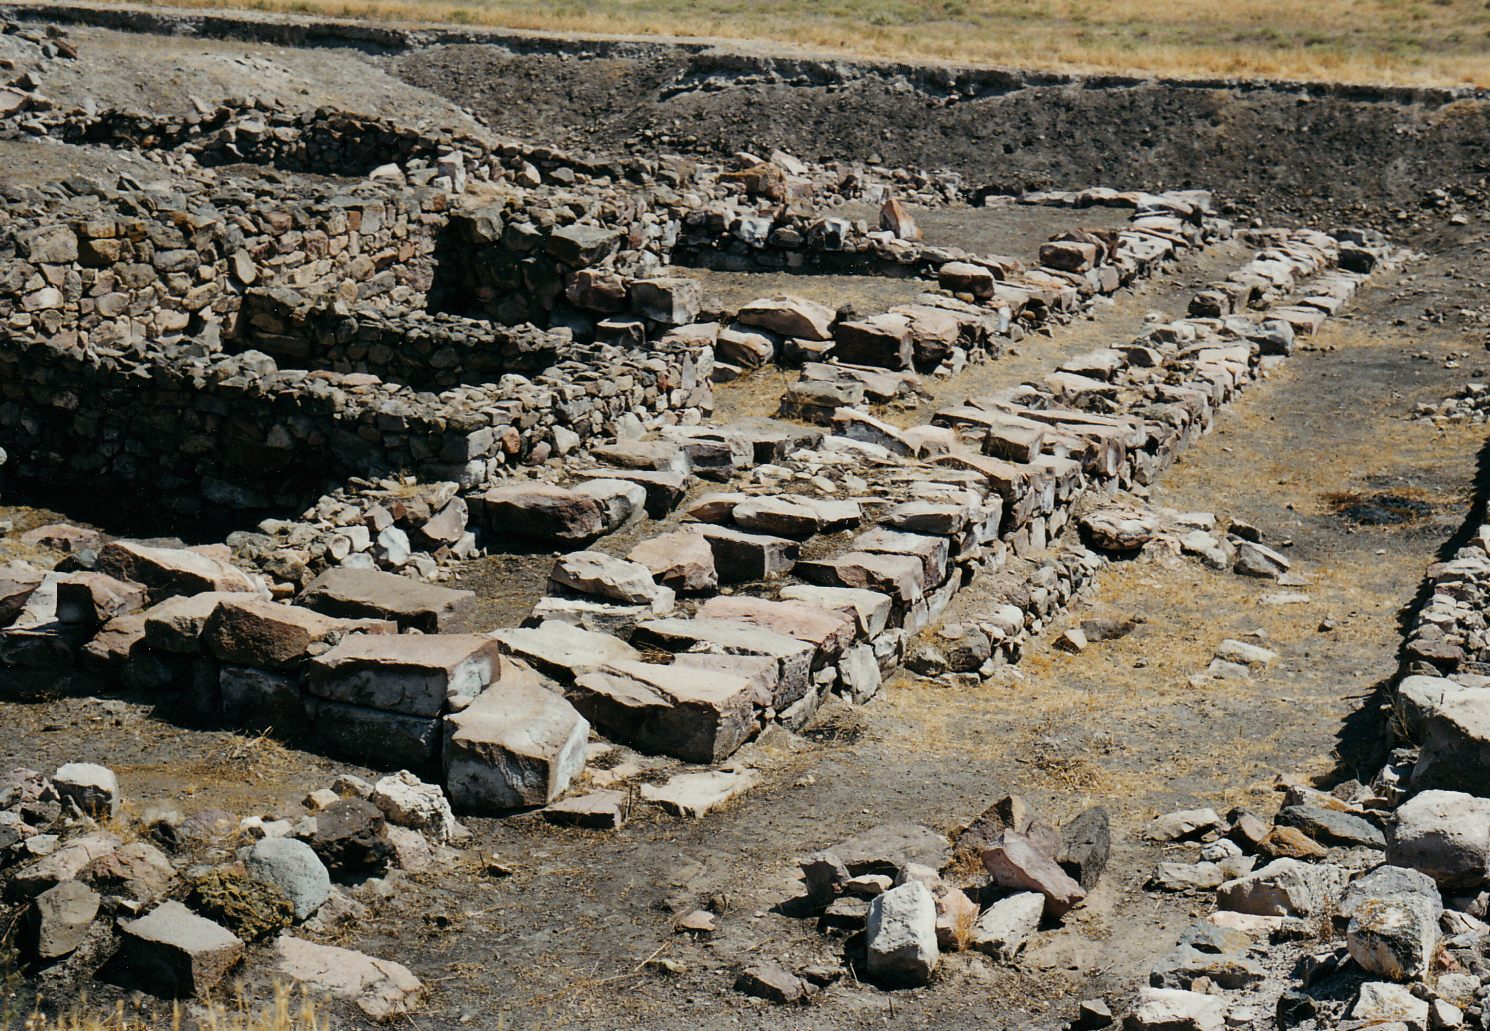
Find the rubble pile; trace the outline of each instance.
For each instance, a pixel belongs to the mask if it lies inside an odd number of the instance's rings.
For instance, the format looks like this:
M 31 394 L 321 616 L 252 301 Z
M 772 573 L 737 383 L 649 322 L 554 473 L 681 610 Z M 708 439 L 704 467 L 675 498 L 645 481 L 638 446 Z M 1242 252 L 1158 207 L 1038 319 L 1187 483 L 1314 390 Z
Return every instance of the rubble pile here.
M 0 911 L 6 912 L 22 962 L 54 979 L 96 977 L 113 984 L 175 998 L 208 998 L 229 975 L 251 974 L 298 985 L 313 996 L 346 999 L 372 1020 L 391 1021 L 416 1011 L 428 990 L 403 964 L 313 940 L 352 927 L 410 874 L 454 865 L 469 834 L 454 818 L 442 792 L 404 770 L 370 783 L 349 775 L 311 793 L 293 811 L 240 817 L 214 808 L 186 814 L 169 803 L 135 804 L 124 798 L 113 770 L 91 763 L 68 763 L 49 776 L 21 768 L 0 776 Z

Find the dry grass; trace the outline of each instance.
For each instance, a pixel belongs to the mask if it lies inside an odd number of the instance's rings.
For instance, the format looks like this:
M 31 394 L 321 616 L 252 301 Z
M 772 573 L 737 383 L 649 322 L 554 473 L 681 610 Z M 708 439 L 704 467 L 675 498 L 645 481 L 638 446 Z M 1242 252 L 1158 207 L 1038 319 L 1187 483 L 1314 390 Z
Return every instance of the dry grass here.
M 1490 14 L 1482 0 L 1321 0 L 1307 4 L 1278 0 L 1202 4 L 1181 0 L 1108 0 L 1100 5 L 1075 0 L 683 0 L 256 0 L 244 5 L 260 11 L 310 13 L 361 19 L 439 22 L 546 31 L 763 40 L 880 58 L 948 61 L 1069 71 L 1134 72 L 1190 77 L 1237 76 L 1385 83 L 1490 85 Z M 216 8 L 230 6 L 213 0 L 175 0 L 178 6 Z
M 203 1005 L 186 1008 L 177 1003 L 164 1010 L 131 1008 L 120 1002 L 107 1011 L 94 1008 L 84 999 L 69 1007 L 64 1013 L 50 1017 L 36 1010 L 20 1022 L 7 1020 L 0 1025 L 6 1031 L 322 1031 L 330 1031 L 332 1024 L 310 999 L 290 988 L 279 987 L 272 1002 L 261 1007 L 241 998 L 231 1007 L 209 1002 Z

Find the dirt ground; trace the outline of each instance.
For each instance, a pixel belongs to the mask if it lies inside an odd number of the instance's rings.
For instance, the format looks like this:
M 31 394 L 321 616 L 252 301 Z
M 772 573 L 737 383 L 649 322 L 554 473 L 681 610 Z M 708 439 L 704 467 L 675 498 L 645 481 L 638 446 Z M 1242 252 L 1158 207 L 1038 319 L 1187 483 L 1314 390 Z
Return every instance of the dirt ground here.
M 499 129 L 598 148 L 645 142 L 651 126 L 709 147 L 782 144 L 808 157 L 881 155 L 886 161 L 953 166 L 1009 183 L 1210 187 L 1244 213 L 1326 222 L 1361 215 L 1399 226 L 1398 242 L 1425 252 L 1399 272 L 1381 275 L 1268 381 L 1250 390 L 1151 492 L 1154 504 L 1251 521 L 1311 579 L 1303 605 L 1263 604 L 1273 586 L 1183 561 L 1114 563 L 1066 620 L 1116 616 L 1140 622 L 1134 634 L 1070 655 L 1039 640 L 1017 667 L 974 688 L 954 689 L 902 674 L 864 709 L 831 706 L 799 737 L 776 728 L 741 755 L 763 770 L 762 785 L 729 808 L 690 824 L 637 809 L 625 829 L 606 835 L 552 829 L 534 815 L 469 821 L 476 838 L 455 867 L 393 878 L 369 920 L 344 934 L 342 943 L 405 963 L 433 990 L 415 1028 L 1056 1028 L 1074 1015 L 1076 1000 L 1103 993 L 1116 1003 L 1132 993 L 1194 914 L 1195 902 L 1140 890 L 1162 853 L 1136 833 L 1155 814 L 1194 805 L 1273 807 L 1273 778 L 1291 773 L 1331 780 L 1370 772 L 1381 741 L 1381 697 L 1426 566 L 1451 551 L 1482 490 L 1483 430 L 1407 421 L 1414 403 L 1446 397 L 1486 367 L 1486 209 L 1470 197 L 1466 226 L 1420 214 L 1420 195 L 1437 184 L 1472 189 L 1485 172 L 1485 109 L 1389 111 L 1381 101 L 1315 103 L 1196 90 L 1028 91 L 943 106 L 877 81 L 839 92 L 782 85 L 667 92 L 678 70 L 666 60 L 602 63 L 456 46 L 391 58 L 185 41 L 162 43 L 171 71 L 158 91 L 140 37 L 79 33 L 110 74 L 86 70 L 46 86 L 56 96 L 179 106 L 189 95 L 230 95 L 260 81 L 277 96 L 460 121 L 457 101 Z M 1114 860 L 1090 900 L 1010 967 L 952 954 L 931 987 L 887 993 L 843 978 L 805 1008 L 773 1008 L 730 990 L 738 967 L 764 957 L 798 967 L 838 959 L 855 945 L 793 915 L 797 858 L 877 824 L 904 819 L 950 830 L 1007 792 L 1023 793 L 1055 821 L 1100 803 L 1114 814 Z M 275 742 L 164 723 L 143 699 L 64 698 L 0 706 L 0 763 L 45 768 L 80 757 L 114 766 L 132 803 L 276 814 L 349 767 Z M 1068 355 L 1135 336 L 1150 311 L 1179 316 L 1194 289 L 1245 261 L 1246 247 L 1221 243 L 1072 324 L 1017 344 L 1008 356 L 931 384 L 933 399 L 904 419 L 1047 372 Z M 1111 224 L 1112 212 L 1011 208 L 926 212 L 927 238 L 1028 257 L 1037 241 L 1066 226 Z M 783 289 L 830 302 L 895 303 L 912 281 L 698 273 L 720 305 Z M 493 559 L 465 571 L 494 627 L 528 611 L 551 555 Z M 1282 658 L 1247 680 L 1191 682 L 1227 636 L 1263 642 Z M 1342 500 L 1388 490 L 1427 502 L 1427 515 L 1401 526 L 1358 526 L 1340 514 Z M 764 417 L 784 384 L 764 373 L 719 393 L 720 418 Z M 24 144 L 1 144 L 15 176 L 113 156 L 63 149 L 34 160 Z M 704 904 L 723 913 L 718 934 L 701 941 L 672 933 L 673 915 Z M 978 584 L 958 596 L 946 620 L 975 619 L 994 602 Z M 0 512 L 18 531 L 52 515 L 13 506 Z M 54 998 L 84 987 L 61 979 L 41 986 Z M 1411 204 L 1413 217 L 1398 221 L 1390 207 Z M 1387 115 L 1405 129 L 1382 140 Z M 1442 156 L 1436 175 L 1426 175 L 1428 152 Z M 490 874 L 492 856 L 512 874 Z

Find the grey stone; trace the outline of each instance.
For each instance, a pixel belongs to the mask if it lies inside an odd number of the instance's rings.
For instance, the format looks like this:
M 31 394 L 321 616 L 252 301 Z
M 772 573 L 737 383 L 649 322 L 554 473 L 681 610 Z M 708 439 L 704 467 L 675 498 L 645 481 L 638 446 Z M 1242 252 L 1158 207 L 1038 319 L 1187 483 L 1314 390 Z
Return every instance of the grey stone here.
M 329 898 L 331 885 L 328 871 L 313 849 L 304 842 L 291 838 L 265 838 L 244 850 L 243 861 L 250 876 L 276 887 L 288 897 L 294 906 L 296 920 L 302 921 L 310 917 Z
M 50 780 L 59 797 L 72 802 L 85 814 L 96 817 L 110 817 L 116 814 L 121 800 L 121 796 L 116 775 L 107 767 L 90 763 L 68 763 L 58 768 Z
M 95 891 L 78 881 L 66 881 L 40 894 L 33 900 L 30 914 L 33 948 L 38 958 L 44 961 L 54 960 L 70 954 L 80 946 L 87 935 L 99 910 L 101 898 Z
M 866 970 L 871 978 L 885 983 L 907 985 L 923 985 L 929 982 L 940 958 L 936 935 L 936 909 L 931 891 L 920 881 L 911 881 L 876 897 L 871 901 L 866 924 Z
M 498 642 L 481 635 L 451 634 L 353 635 L 309 663 L 305 681 L 307 692 L 332 701 L 414 716 L 432 717 L 464 707 L 493 681 L 499 669 L 500 649 Z
M 1387 834 L 1386 861 L 1392 865 L 1414 869 L 1428 875 L 1445 891 L 1474 892 L 1490 885 L 1490 800 L 1452 791 L 1430 790 L 1414 796 L 1397 809 Z
M 969 944 L 972 949 L 1004 960 L 1011 959 L 1022 949 L 1027 939 L 1037 931 L 1045 906 L 1044 896 L 1037 892 L 1020 892 L 998 900 L 981 914 L 972 931 Z
M 402 631 L 418 630 L 426 634 L 461 633 L 466 629 L 474 612 L 475 592 L 450 589 L 375 570 L 332 568 L 318 576 L 299 597 L 298 602 L 316 611 L 337 617 L 392 619 Z
M 505 659 L 501 676 L 464 711 L 446 717 L 443 759 L 446 787 L 454 806 L 476 812 L 491 812 L 547 804 L 560 796 L 585 765 L 585 746 L 591 725 L 562 697 L 544 687 L 536 674 Z

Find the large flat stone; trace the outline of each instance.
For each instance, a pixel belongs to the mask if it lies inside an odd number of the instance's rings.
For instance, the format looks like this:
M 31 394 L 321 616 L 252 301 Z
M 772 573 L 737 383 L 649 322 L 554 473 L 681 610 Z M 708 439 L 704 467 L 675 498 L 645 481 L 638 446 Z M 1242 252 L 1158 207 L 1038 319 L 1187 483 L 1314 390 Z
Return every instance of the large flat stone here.
M 829 558 L 798 563 L 796 572 L 802 579 L 821 586 L 842 587 L 874 591 L 884 594 L 899 604 L 907 605 L 921 598 L 926 588 L 925 567 L 921 559 L 902 555 L 877 554 L 865 552 L 849 552 Z
M 407 968 L 396 962 L 375 958 L 352 950 L 313 943 L 286 934 L 278 937 L 274 943 L 275 971 L 311 992 L 352 1000 L 368 1016 L 380 1022 L 412 1013 L 425 994 L 424 986 Z
M 626 604 L 645 604 L 661 612 L 672 607 L 672 590 L 656 582 L 647 566 L 596 551 L 581 551 L 564 555 L 557 559 L 550 573 L 550 580 L 556 585 L 581 594 Z
M 689 528 L 705 539 L 712 550 L 719 583 L 728 584 L 768 579 L 791 572 L 799 552 L 799 544 L 795 541 L 773 535 L 753 533 L 722 526 L 703 525 Z
M 873 590 L 800 584 L 789 584 L 781 589 L 779 596 L 784 600 L 801 602 L 817 607 L 841 612 L 853 618 L 860 638 L 867 639 L 878 636 L 888 625 L 893 609 L 892 601 L 887 595 Z
M 648 753 L 670 755 L 688 762 L 713 763 L 731 756 L 754 732 L 756 687 L 746 678 L 723 672 L 623 660 L 577 678 L 569 696 L 579 711 L 609 737 Z
M 455 806 L 471 812 L 495 812 L 547 804 L 560 796 L 585 765 L 585 747 L 591 726 L 568 701 L 545 687 L 535 672 L 504 658 L 500 677 L 463 711 L 445 718 L 444 774 L 447 792 Z
M 685 531 L 676 531 L 653 538 L 636 545 L 627 555 L 627 560 L 644 565 L 658 582 L 680 593 L 701 593 L 713 591 L 719 585 L 713 549 L 707 541 L 699 535 Z
M 394 574 L 375 570 L 337 568 L 328 570 L 313 581 L 298 599 L 299 604 L 328 615 L 349 618 L 393 619 L 401 630 L 418 630 L 426 634 L 463 632 L 469 628 L 475 607 L 475 593 L 427 584 Z
M 193 550 L 155 547 L 132 541 L 108 542 L 98 553 L 96 570 L 120 580 L 141 584 L 149 591 L 151 601 L 156 602 L 173 595 L 189 595 L 212 591 L 251 593 L 259 590 L 259 586 L 245 573 L 225 561 Z
M 1490 689 L 1461 692 L 1446 698 L 1424 716 L 1420 757 L 1413 769 L 1411 783 L 1415 791 L 1432 789 L 1462 792 L 1482 797 L 1490 796 Z
M 813 644 L 816 651 L 815 664 L 821 665 L 839 655 L 855 638 L 856 626 L 853 619 L 834 609 L 827 609 L 803 602 L 769 600 L 740 595 L 712 597 L 699 608 L 697 615 L 699 619 L 724 620 L 747 623 Z
M 139 920 L 120 920 L 119 927 L 124 939 L 118 958 L 129 975 L 162 994 L 173 996 L 199 996 L 209 992 L 243 957 L 244 943 L 221 926 L 193 913 L 179 902 L 167 901 Z
M 483 635 L 444 634 L 436 635 L 354 635 L 309 662 L 306 678 L 306 690 L 320 698 L 414 716 L 433 717 L 465 706 L 491 683 L 498 671 L 500 651 L 499 643 Z
M 661 785 L 644 784 L 641 789 L 642 798 L 675 815 L 691 819 L 698 819 L 751 789 L 759 780 L 759 775 L 754 769 L 739 769 L 678 773 Z
M 439 716 L 412 716 L 374 708 L 307 696 L 306 705 L 316 734 L 333 753 L 378 768 L 400 768 L 421 769 L 435 759 L 440 740 L 441 724 Z
M 651 645 L 672 651 L 708 651 L 724 655 L 761 655 L 777 660 L 778 676 L 772 694 L 774 707 L 780 712 L 807 693 L 815 649 L 811 644 L 765 628 L 731 620 L 667 618 L 638 624 L 632 639 L 639 645 Z
M 543 674 L 566 684 L 572 683 L 578 676 L 617 661 L 640 660 L 640 653 L 624 641 L 610 634 L 590 631 L 561 621 L 547 620 L 532 628 L 509 628 L 493 631 L 489 636 L 497 642 L 503 651 L 524 661 Z
M 584 543 L 599 537 L 605 530 L 605 516 L 600 502 L 586 494 L 539 482 L 510 483 L 491 489 L 479 498 L 487 528 L 499 541 L 504 537 L 562 544 Z
M 334 643 L 354 630 L 366 629 L 393 630 L 392 625 L 359 625 L 306 609 L 255 598 L 221 600 L 203 629 L 202 643 L 206 651 L 221 662 L 277 670 L 297 669 L 306 660 L 313 645 Z

